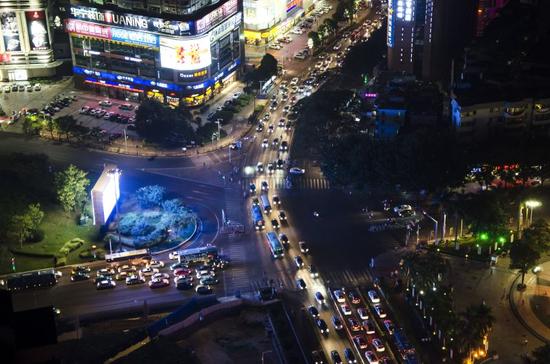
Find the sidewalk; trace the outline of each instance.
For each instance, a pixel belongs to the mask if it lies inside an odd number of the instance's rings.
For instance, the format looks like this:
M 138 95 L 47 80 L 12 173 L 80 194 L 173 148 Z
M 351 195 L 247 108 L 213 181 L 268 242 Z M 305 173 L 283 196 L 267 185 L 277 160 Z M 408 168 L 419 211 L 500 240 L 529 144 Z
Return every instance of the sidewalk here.
M 523 291 L 517 291 L 517 284 L 521 282 L 521 274 L 515 279 L 510 289 L 510 304 L 514 313 L 520 322 L 535 336 L 542 341 L 550 341 L 550 327 L 543 320 L 550 318 L 550 304 L 550 277 L 546 272 L 550 271 L 550 261 L 540 264 L 542 271 L 538 274 L 527 274 L 525 278 L 526 289 Z

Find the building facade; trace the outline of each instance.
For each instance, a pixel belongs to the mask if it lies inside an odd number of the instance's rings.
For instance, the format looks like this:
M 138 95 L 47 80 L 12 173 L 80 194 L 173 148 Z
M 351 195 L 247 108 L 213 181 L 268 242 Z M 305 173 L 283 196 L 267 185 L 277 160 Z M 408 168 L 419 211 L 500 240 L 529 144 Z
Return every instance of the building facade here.
M 477 8 L 476 13 L 476 19 L 475 32 L 477 37 L 482 36 L 485 29 L 490 22 L 498 15 L 498 11 L 502 8 L 507 4 L 509 0 L 478 0 Z
M 52 37 L 48 15 L 47 1 L 35 0 L 12 0 L 8 1 L 0 1 L 0 80 L 5 81 L 19 81 L 37 77 L 47 77 L 55 75 L 56 68 L 62 63 L 55 60 L 52 48 Z
M 202 105 L 227 85 L 236 79 L 240 69 L 243 50 L 243 29 L 242 2 L 238 0 L 208 0 L 132 1 L 121 0 L 96 4 L 101 1 L 71 2 L 65 27 L 70 36 L 73 67 L 76 84 L 93 89 L 100 93 L 111 97 L 133 99 L 151 98 L 173 106 L 184 105 L 190 107 Z
M 302 16 L 315 8 L 315 4 L 318 0 L 243 0 L 244 13 L 245 41 L 249 44 L 264 45 L 287 31 L 300 21 Z

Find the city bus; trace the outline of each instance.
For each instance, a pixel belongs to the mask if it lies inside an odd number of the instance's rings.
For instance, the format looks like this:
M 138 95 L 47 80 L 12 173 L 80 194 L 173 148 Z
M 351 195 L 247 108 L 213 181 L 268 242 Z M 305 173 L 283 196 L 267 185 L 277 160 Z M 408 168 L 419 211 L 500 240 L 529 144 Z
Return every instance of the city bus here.
M 284 256 L 284 252 L 283 247 L 277 236 L 278 235 L 274 232 L 270 232 L 266 233 L 267 242 L 271 251 L 273 257 L 275 258 L 279 258 Z
M 146 257 L 150 256 L 150 252 L 146 249 L 137 249 L 139 250 L 126 251 L 113 253 L 109 254 L 105 254 L 105 261 L 108 262 L 112 262 L 130 260 Z
M 263 219 L 262 212 L 259 206 L 257 205 L 253 205 L 251 209 L 251 214 L 253 223 L 256 230 L 263 230 L 265 227 L 265 223 Z
M 208 260 L 214 258 L 218 255 L 218 250 L 216 246 L 208 245 L 210 246 L 180 250 L 178 253 L 178 258 L 180 262 L 184 262 L 191 263 L 199 261 L 203 261 Z
M 266 194 L 262 194 L 260 197 L 260 202 L 263 208 L 263 210 L 265 214 L 269 214 L 270 213 L 272 209 L 270 204 L 268 195 Z
M 56 273 L 54 269 L 46 269 L 37 271 L 29 272 L 13 275 L 7 278 L 6 284 L 6 288 L 11 291 L 16 291 L 26 289 L 44 287 L 50 287 L 54 286 L 57 282 L 57 277 Z

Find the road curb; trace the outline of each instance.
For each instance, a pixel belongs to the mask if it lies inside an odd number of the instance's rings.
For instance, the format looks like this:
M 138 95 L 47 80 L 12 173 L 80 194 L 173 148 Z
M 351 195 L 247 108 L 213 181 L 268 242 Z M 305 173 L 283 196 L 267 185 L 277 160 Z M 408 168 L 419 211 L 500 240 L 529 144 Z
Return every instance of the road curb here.
M 198 223 L 195 224 L 195 227 L 193 233 L 187 238 L 174 247 L 172 248 L 166 249 L 156 252 L 151 252 L 150 254 L 154 256 L 158 255 L 163 254 L 170 251 L 181 248 L 184 244 L 186 244 L 194 238 L 197 233 L 198 229 L 198 225 L 200 224 L 202 229 L 202 220 L 198 218 L 197 217 Z
M 520 277 L 521 277 L 521 273 L 518 273 L 516 277 L 513 281 L 509 289 L 508 296 L 509 303 L 513 314 L 524 327 L 528 331 L 534 336 L 538 339 L 544 343 L 549 343 L 550 341 L 540 334 L 525 321 L 519 312 L 517 308 L 513 298 L 514 290 Z

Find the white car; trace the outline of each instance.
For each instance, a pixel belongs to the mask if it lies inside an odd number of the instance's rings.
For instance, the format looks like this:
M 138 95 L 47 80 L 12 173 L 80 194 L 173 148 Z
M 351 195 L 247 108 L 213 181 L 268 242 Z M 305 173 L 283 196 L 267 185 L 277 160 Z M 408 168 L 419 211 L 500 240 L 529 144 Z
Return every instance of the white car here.
M 153 268 L 163 268 L 164 266 L 164 262 L 156 260 L 151 260 L 148 265 Z
M 377 352 L 384 352 L 385 350 L 385 348 L 383 342 L 378 338 L 374 338 L 376 339 L 373 339 L 371 343 L 372 343 L 373 347 L 375 348 Z
M 305 174 L 305 169 L 300 168 L 296 167 L 292 167 L 291 169 L 290 167 L 289 173 L 295 175 L 301 175 Z
M 151 276 L 154 274 L 158 273 L 160 271 L 156 268 L 155 268 L 148 266 L 150 267 L 146 267 L 141 270 L 141 274 L 144 276 Z
M 112 106 L 112 102 L 109 100 L 103 100 L 99 102 L 99 105 L 106 107 L 108 107 Z
M 368 320 L 368 310 L 367 312 L 366 308 L 358 308 L 357 310 L 359 317 L 363 320 Z
M 290 85 L 293 86 L 297 85 L 299 81 L 299 78 L 298 77 L 294 77 L 290 82 Z
M 387 316 L 386 313 L 380 305 L 375 305 L 374 308 L 377 313 L 380 319 L 381 318 L 385 318 Z
M 263 139 L 262 144 L 261 143 L 262 148 L 268 148 L 269 146 L 269 142 L 267 138 L 265 139 Z
M 334 290 L 333 293 L 333 295 L 337 302 L 341 303 L 345 303 L 345 296 L 343 291 L 339 290 Z
M 179 256 L 179 253 L 176 251 L 174 251 L 169 253 L 169 259 L 174 260 L 178 260 Z
M 394 212 L 400 214 L 398 213 L 402 213 L 404 211 L 411 211 L 413 210 L 412 206 L 405 204 L 403 205 L 401 205 L 394 207 Z
M 368 293 L 369 298 L 372 303 L 375 304 L 380 303 L 380 299 L 377 293 L 373 290 L 369 290 Z
M 152 275 L 151 279 L 170 279 L 170 275 L 166 273 L 161 273 L 159 272 Z
M 348 304 L 343 304 L 341 305 L 340 305 L 342 312 L 345 316 L 350 316 L 352 313 L 352 311 Z
M 279 50 L 282 49 L 282 46 L 278 44 L 274 43 L 275 44 L 271 44 L 269 47 L 269 49 Z
M 258 165 L 257 163 L 256 169 L 257 173 L 262 173 L 264 171 L 264 167 L 262 162 L 258 162 Z
M 374 353 L 375 352 L 370 351 L 366 351 L 365 354 L 366 359 L 369 364 L 379 364 L 379 360 L 378 359 Z

